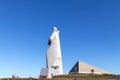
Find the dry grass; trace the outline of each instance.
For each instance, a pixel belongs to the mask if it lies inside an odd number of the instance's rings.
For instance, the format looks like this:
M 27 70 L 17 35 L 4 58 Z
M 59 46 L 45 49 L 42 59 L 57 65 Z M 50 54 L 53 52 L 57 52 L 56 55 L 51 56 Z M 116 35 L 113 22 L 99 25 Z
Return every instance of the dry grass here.
M 45 78 L 13 78 L 15 79 L 9 78 L 1 78 L 0 80 L 120 80 L 120 75 L 106 74 L 101 75 L 91 74 L 69 74 L 71 75 L 67 75 L 57 76 L 59 77 L 49 79 Z

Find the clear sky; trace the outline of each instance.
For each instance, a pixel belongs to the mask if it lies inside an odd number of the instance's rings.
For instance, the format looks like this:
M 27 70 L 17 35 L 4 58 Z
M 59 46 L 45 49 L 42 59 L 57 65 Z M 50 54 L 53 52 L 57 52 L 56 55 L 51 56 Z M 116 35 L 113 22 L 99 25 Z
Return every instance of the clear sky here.
M 46 52 L 48 48 L 48 47 L 47 43 L 52 31 L 51 27 L 56 26 L 60 31 L 60 36 L 61 46 L 63 61 L 63 68 L 65 73 L 69 72 L 69 71 L 77 61 L 78 60 L 80 60 L 108 71 L 119 74 L 120 72 L 120 16 L 120 0 L 0 0 L 0 77 L 10 77 L 13 73 L 17 76 L 22 77 L 38 77 L 40 73 L 40 71 L 42 67 L 46 67 Z

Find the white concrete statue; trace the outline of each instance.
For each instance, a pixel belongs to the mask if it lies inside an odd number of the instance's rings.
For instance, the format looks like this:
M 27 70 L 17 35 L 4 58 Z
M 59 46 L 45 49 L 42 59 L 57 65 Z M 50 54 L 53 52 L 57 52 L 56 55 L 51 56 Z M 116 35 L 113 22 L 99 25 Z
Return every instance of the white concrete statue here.
M 47 53 L 46 57 L 47 55 L 47 61 L 45 62 L 47 62 L 46 66 L 48 70 L 48 73 L 47 78 L 51 78 L 52 76 L 59 75 L 63 74 L 62 63 L 61 51 L 60 44 L 59 36 L 59 32 L 56 27 L 53 27 L 52 31 L 53 30 L 51 37 L 50 35 L 50 38 L 48 42 L 49 46 Z

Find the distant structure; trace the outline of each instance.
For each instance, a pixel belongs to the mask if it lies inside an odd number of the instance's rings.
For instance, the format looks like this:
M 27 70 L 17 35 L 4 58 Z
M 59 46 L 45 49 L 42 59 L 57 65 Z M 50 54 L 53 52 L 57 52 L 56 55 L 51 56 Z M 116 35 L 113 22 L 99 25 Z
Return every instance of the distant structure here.
M 112 74 L 110 72 L 100 69 L 96 67 L 83 62 L 79 61 L 77 61 L 77 62 L 70 71 L 69 73 L 71 74 L 74 73 L 86 73 L 99 74 Z
M 16 75 L 12 74 L 12 80 L 14 80 L 15 76 Z
M 42 68 L 41 71 L 40 76 L 43 77 L 52 78 L 52 76 L 62 75 L 63 74 L 62 63 L 61 48 L 60 47 L 59 32 L 56 27 L 53 27 L 52 30 L 52 34 L 49 39 L 48 43 L 49 47 L 47 51 L 46 58 L 46 68 Z

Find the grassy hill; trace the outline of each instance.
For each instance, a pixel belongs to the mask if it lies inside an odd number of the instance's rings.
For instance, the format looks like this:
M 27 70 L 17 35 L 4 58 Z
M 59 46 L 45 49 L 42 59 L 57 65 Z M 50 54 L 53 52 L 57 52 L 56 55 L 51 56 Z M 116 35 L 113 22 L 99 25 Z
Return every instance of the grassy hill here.
M 66 75 L 56 76 L 50 79 L 42 78 L 13 78 L 15 79 L 9 78 L 1 78 L 0 80 L 120 80 L 120 75 L 108 74 L 99 75 L 93 74 L 69 74 L 71 75 Z

